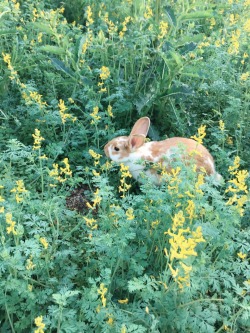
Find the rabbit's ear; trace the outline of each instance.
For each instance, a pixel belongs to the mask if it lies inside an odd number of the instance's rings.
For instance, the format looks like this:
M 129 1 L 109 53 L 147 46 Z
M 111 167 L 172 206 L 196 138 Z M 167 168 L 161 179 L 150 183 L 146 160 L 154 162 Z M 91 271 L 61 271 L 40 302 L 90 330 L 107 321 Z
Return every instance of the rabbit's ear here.
M 150 125 L 150 119 L 147 117 L 143 117 L 139 119 L 138 119 L 134 125 L 131 131 L 130 136 L 131 138 L 134 135 L 144 135 L 146 138 Z
M 130 150 L 133 151 L 137 148 L 141 147 L 144 143 L 145 141 L 145 137 L 146 139 L 145 135 L 141 134 L 142 135 L 132 135 L 132 136 L 130 135 L 128 143 L 129 143 Z

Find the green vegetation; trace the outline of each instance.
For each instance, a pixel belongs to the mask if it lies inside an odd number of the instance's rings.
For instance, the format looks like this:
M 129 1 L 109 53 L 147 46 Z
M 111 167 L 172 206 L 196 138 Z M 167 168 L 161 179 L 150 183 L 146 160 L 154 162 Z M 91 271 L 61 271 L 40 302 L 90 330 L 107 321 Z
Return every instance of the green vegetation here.
M 64 4 L 57 0 L 30 1 L 1 0 L 0 5 L 0 214 L 0 332 L 9 333 L 151 332 L 170 333 L 250 332 L 250 211 L 249 196 L 250 134 L 250 45 L 250 0 L 207 0 L 153 1 L 131 0 L 115 1 L 73 0 Z M 113 137 L 128 134 L 134 122 L 142 116 L 150 116 L 152 123 L 149 139 L 157 140 L 175 136 L 198 136 L 214 157 L 217 169 L 224 179 L 223 185 L 177 161 L 171 172 L 161 171 L 166 181 L 159 188 L 145 181 L 140 185 L 133 180 L 126 166 L 113 164 L 104 157 L 103 146 Z

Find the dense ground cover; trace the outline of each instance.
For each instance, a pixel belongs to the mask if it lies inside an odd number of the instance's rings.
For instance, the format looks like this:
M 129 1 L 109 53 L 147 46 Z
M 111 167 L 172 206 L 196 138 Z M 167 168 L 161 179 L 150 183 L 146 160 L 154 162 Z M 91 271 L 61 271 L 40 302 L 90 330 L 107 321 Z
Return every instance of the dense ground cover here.
M 249 113 L 250 91 L 250 0 L 221 0 L 149 1 L 135 0 L 111 1 L 73 0 L 64 4 L 55 0 L 33 1 L 1 0 L 0 5 L 0 168 L 0 278 L 0 332 L 45 332 L 153 332 L 248 332 L 250 328 L 250 245 L 249 209 L 250 117 Z M 104 144 L 115 136 L 128 134 L 135 120 L 142 116 L 149 116 L 152 121 L 149 137 L 154 140 L 175 136 L 195 137 L 207 147 L 215 158 L 217 168 L 224 180 L 221 184 L 177 160 L 170 173 L 160 169 L 166 181 L 159 188 L 143 180 L 140 186 L 132 179 L 125 165 L 117 165 L 107 160 L 103 151 Z

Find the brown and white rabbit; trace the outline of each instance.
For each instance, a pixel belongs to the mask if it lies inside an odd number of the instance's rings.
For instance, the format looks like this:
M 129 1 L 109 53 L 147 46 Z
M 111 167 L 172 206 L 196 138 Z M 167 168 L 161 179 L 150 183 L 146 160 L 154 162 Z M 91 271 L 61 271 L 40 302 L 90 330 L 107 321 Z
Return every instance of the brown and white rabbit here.
M 171 138 L 161 141 L 157 141 L 145 142 L 146 137 L 150 126 L 150 119 L 147 117 L 142 117 L 135 123 L 129 136 L 121 136 L 113 139 L 105 145 L 104 150 L 107 157 L 116 162 L 121 163 L 129 167 L 129 171 L 136 180 L 140 181 L 140 174 L 142 173 L 149 177 L 152 182 L 156 184 L 161 184 L 161 176 L 157 173 L 155 169 L 148 167 L 145 162 L 159 163 L 169 171 L 174 167 L 170 164 L 179 157 L 187 163 L 192 163 L 197 165 L 196 171 L 205 170 L 208 175 L 214 175 L 217 180 L 219 180 L 223 177 L 216 172 L 213 158 L 209 152 L 205 147 L 194 140 L 188 138 L 176 137 Z

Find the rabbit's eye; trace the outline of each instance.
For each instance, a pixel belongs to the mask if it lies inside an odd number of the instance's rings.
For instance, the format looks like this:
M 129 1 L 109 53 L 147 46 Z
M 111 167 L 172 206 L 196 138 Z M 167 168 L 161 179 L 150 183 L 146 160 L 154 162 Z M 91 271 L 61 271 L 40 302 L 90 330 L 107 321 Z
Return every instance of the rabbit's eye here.
M 114 147 L 115 152 L 116 151 L 117 151 L 121 150 L 117 147 Z

